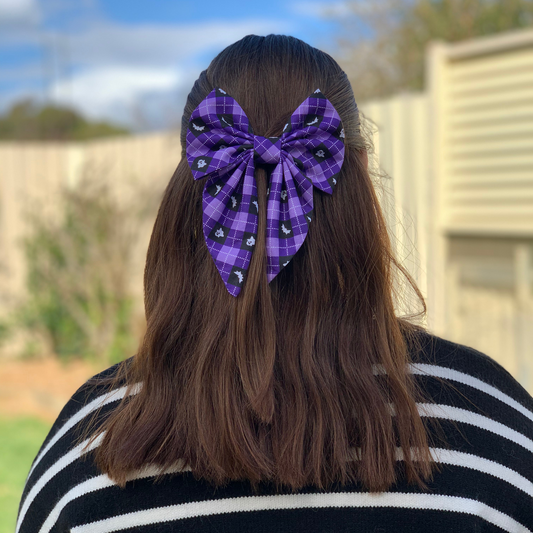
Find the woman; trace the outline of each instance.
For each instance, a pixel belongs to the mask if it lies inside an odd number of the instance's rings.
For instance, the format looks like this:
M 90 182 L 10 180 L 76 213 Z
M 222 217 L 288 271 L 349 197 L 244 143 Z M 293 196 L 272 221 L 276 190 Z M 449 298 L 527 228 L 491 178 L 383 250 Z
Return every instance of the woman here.
M 501 366 L 475 350 L 441 339 L 394 315 L 392 295 L 393 267 L 406 275 L 423 303 L 419 290 L 392 255 L 383 218 L 367 168 L 367 144 L 361 134 L 358 112 L 348 78 L 332 58 L 291 36 L 247 37 L 223 50 L 196 81 L 187 101 L 181 126 L 182 158 L 165 192 L 149 246 L 145 274 L 146 333 L 137 355 L 97 375 L 78 390 L 59 415 L 32 466 L 20 504 L 17 530 L 23 533 L 56 531 L 103 532 L 131 529 L 138 531 L 533 531 L 533 400 Z

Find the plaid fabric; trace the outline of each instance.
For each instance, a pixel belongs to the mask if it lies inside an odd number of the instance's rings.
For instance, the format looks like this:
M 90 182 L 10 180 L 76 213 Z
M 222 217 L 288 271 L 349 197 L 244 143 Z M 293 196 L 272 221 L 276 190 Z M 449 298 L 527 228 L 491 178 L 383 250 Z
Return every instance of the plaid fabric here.
M 258 198 L 254 176 L 255 164 L 275 164 L 270 176 L 267 204 L 267 277 L 269 282 L 288 264 L 305 240 L 313 212 L 313 186 L 326 193 L 332 194 L 344 159 L 344 130 L 339 116 L 333 106 L 318 89 L 298 107 L 285 127 L 281 136 L 268 138 L 255 135 L 243 110 L 235 100 L 220 88 L 215 88 L 199 105 L 191 115 L 186 138 L 186 154 L 194 179 L 206 179 L 203 195 L 203 225 L 205 241 L 228 291 L 234 296 L 238 295 L 244 283 L 256 241 L 258 224 Z

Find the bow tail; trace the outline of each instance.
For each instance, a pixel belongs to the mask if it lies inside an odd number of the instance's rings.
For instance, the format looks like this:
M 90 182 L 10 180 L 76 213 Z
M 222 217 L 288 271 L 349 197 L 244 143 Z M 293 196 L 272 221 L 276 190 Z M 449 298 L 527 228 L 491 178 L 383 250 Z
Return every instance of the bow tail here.
M 305 241 L 312 216 L 313 204 L 313 185 L 288 158 L 282 157 L 282 161 L 276 166 L 272 173 L 270 183 L 270 190 L 267 207 L 267 278 L 269 282 L 277 276 L 281 270 L 287 266 Z
M 237 296 L 240 292 L 245 280 L 257 238 L 258 216 L 257 190 L 254 177 L 254 169 L 253 158 L 249 157 L 230 173 L 208 180 L 203 190 L 203 225 L 205 242 L 226 287 L 230 295 Z

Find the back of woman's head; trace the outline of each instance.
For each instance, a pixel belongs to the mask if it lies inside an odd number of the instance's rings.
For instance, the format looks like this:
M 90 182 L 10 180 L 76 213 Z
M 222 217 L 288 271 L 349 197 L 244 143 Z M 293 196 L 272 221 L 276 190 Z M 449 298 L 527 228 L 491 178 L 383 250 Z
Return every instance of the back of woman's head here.
M 182 158 L 166 190 L 152 234 L 145 271 L 145 297 L 147 332 L 131 367 L 124 366 L 128 383 L 143 382 L 141 392 L 124 400 L 102 427 L 107 432 L 95 455 L 99 468 L 122 485 L 128 472 L 149 462 L 165 467 L 180 459 L 190 466 L 194 474 L 219 484 L 231 479 L 268 480 L 297 489 L 310 483 L 323 488 L 335 482 L 360 481 L 371 490 L 383 490 L 396 480 L 396 446 L 402 446 L 407 479 L 421 483 L 431 472 L 426 434 L 416 407 L 417 392 L 407 370 L 408 355 L 406 337 L 417 328 L 395 316 L 392 297 L 392 267 L 404 271 L 394 260 L 381 211 L 366 166 L 366 143 L 361 134 L 358 111 L 347 76 L 330 56 L 292 37 L 251 35 L 223 50 L 200 76 L 189 95 L 181 124 Z M 304 243 L 287 267 L 268 284 L 266 270 L 266 203 L 269 174 L 266 168 L 255 168 L 259 212 L 257 240 L 244 286 L 238 297 L 229 295 L 204 241 L 202 225 L 202 180 L 194 181 L 185 153 L 187 129 L 192 112 L 215 87 L 222 88 L 242 106 L 257 136 L 279 136 L 292 113 L 318 87 L 340 115 L 345 133 L 345 158 L 332 195 L 314 189 L 314 216 Z

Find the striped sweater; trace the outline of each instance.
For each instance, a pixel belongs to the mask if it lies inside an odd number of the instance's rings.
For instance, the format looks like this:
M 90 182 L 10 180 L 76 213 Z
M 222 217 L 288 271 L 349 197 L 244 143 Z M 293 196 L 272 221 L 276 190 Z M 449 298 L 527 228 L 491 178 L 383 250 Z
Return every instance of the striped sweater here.
M 385 493 L 369 493 L 356 484 L 323 491 L 310 487 L 295 494 L 275 492 L 272 486 L 263 483 L 259 494 L 254 494 L 247 482 L 233 482 L 216 490 L 204 481 L 194 479 L 190 471 L 178 468 L 154 485 L 155 471 L 148 467 L 133 474 L 123 490 L 99 472 L 91 461 L 80 457 L 80 447 L 74 447 L 77 426 L 101 404 L 105 402 L 105 409 L 112 409 L 125 392 L 123 388 L 106 394 L 98 388 L 88 395 L 88 386 L 82 386 L 66 404 L 47 436 L 29 471 L 19 507 L 16 533 L 104 533 L 116 531 L 155 532 L 277 532 L 433 532 L 533 532 L 533 399 L 508 372 L 489 357 L 471 348 L 424 333 L 422 337 L 424 348 L 409 367 L 432 402 L 418 405 L 422 417 L 437 417 L 448 446 L 433 445 L 430 453 L 441 466 L 426 492 L 401 480 Z M 98 375 L 112 375 L 115 365 Z M 402 453 L 398 450 L 398 466 L 401 470 Z

